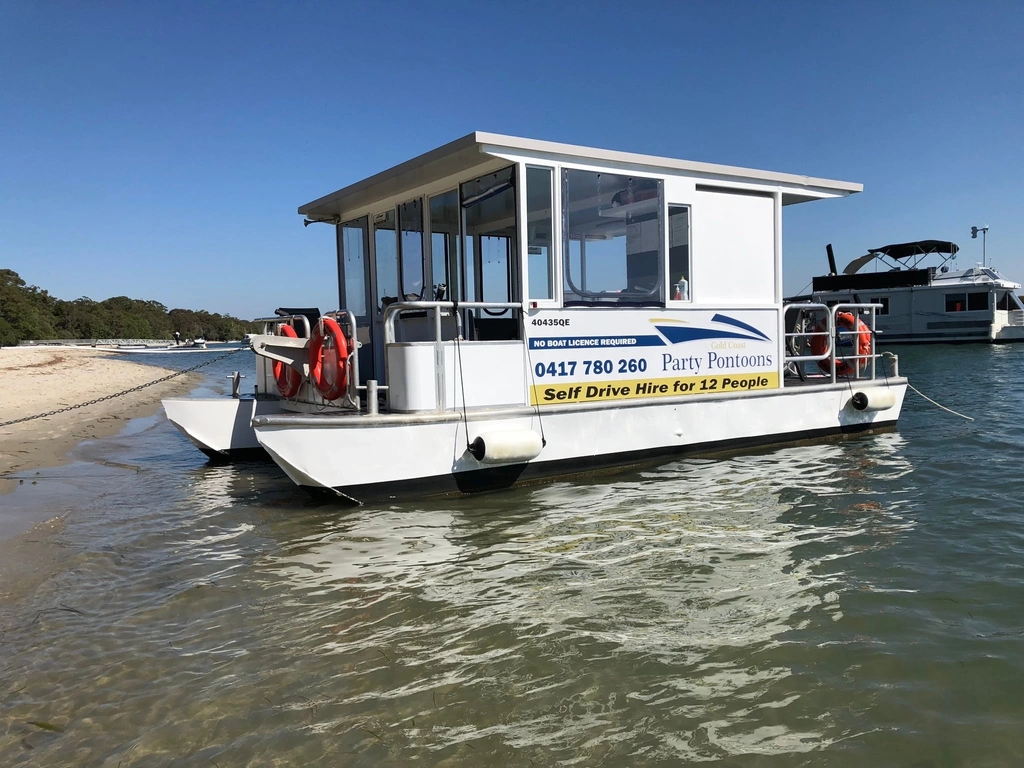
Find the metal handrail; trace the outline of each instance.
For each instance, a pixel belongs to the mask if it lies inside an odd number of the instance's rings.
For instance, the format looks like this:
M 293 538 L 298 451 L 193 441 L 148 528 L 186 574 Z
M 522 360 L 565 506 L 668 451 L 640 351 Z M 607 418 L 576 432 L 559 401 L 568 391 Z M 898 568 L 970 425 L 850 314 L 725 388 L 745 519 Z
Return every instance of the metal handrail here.
M 385 343 L 395 343 L 394 324 L 396 317 L 403 312 L 421 310 L 433 310 L 435 335 L 434 342 L 438 344 L 441 340 L 441 310 L 446 309 L 468 309 L 523 309 L 523 302 L 463 302 L 441 301 L 411 301 L 409 302 L 396 302 L 389 305 L 384 309 L 383 319 Z M 457 317 L 457 321 L 461 329 L 461 317 Z
M 279 325 L 293 321 L 297 319 L 301 319 L 305 332 L 304 338 L 309 338 L 311 330 L 308 318 L 304 315 L 293 315 L 289 316 L 278 316 L 254 319 L 252 323 L 262 323 L 266 331 L 269 324 L 275 328 Z
M 860 354 L 855 344 L 855 354 L 842 354 L 838 356 L 843 360 L 870 360 L 870 373 L 868 378 L 873 381 L 876 377 L 876 361 L 880 356 L 875 349 L 876 330 L 875 321 L 877 310 L 884 306 L 879 303 L 840 303 L 830 306 L 824 304 L 808 302 L 791 304 L 784 307 L 784 314 L 794 310 L 805 311 L 813 315 L 819 313 L 824 316 L 826 328 L 811 331 L 791 332 L 784 333 L 785 346 L 788 350 L 788 339 L 826 336 L 826 352 L 819 355 L 784 355 L 784 362 L 798 364 L 828 360 L 831 382 L 836 383 L 838 379 L 836 371 L 837 350 L 832 338 L 853 337 L 859 336 L 862 331 L 855 329 L 849 330 L 839 326 L 836 320 L 838 313 L 844 311 L 854 315 L 857 320 L 861 320 L 866 313 L 868 317 L 868 328 L 871 340 L 871 351 L 867 354 Z M 860 378 L 861 363 L 856 363 L 856 378 Z
M 446 398 L 445 357 L 442 335 L 442 316 L 456 316 L 456 340 L 463 339 L 461 309 L 481 309 L 520 310 L 524 308 L 522 302 L 464 302 L 442 301 L 409 301 L 390 304 L 384 309 L 383 318 L 385 347 L 396 342 L 395 335 L 395 321 L 403 312 L 416 311 L 429 311 L 433 314 L 434 337 L 433 342 L 435 362 L 435 403 L 438 411 L 447 410 Z M 388 357 L 385 353 L 385 374 L 390 387 L 390 377 L 388 367 Z
M 829 359 L 833 352 L 831 340 L 833 336 L 834 318 L 827 305 L 819 303 L 804 303 L 802 304 L 791 304 L 784 307 L 784 315 L 794 309 L 803 311 L 820 312 L 825 314 L 828 327 L 824 330 L 784 333 L 785 339 L 800 337 L 826 336 L 827 346 L 826 352 L 821 355 L 801 355 L 791 356 L 787 355 L 783 358 L 785 363 L 796 362 L 814 362 Z
M 346 325 L 351 346 L 345 364 L 348 369 L 347 374 L 346 401 L 358 411 L 361 407 L 359 390 L 366 387 L 360 387 L 358 352 L 360 345 L 357 336 L 357 322 L 354 313 L 346 309 L 341 309 L 324 313 L 321 317 L 330 318 L 340 322 L 344 317 L 347 321 Z
M 870 365 L 870 380 L 874 380 L 876 376 L 876 361 L 879 356 L 875 351 L 875 342 L 876 336 L 875 319 L 877 310 L 883 306 L 879 303 L 839 303 L 831 307 L 832 325 L 839 337 L 846 336 L 858 337 L 861 331 L 857 330 L 856 323 L 852 330 L 841 329 L 836 322 L 836 317 L 839 312 L 851 310 L 856 321 L 861 321 L 864 311 L 868 316 L 868 328 L 870 335 L 870 352 L 866 354 L 841 355 L 844 360 L 868 360 Z M 834 349 L 831 364 L 832 381 L 836 382 L 836 366 Z M 855 378 L 860 378 L 860 363 L 856 364 Z M 855 341 L 854 346 L 855 351 L 859 350 L 859 346 Z

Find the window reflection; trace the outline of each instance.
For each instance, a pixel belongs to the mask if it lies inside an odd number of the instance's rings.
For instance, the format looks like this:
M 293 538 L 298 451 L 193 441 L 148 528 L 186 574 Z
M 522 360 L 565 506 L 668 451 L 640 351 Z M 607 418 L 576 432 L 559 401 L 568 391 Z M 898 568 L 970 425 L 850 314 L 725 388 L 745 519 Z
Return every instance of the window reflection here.
M 423 267 L 423 219 L 420 197 L 399 206 L 399 222 L 401 234 L 401 265 L 402 295 L 405 300 L 419 300 L 424 294 Z
M 622 303 L 661 304 L 663 249 L 661 228 L 662 180 L 623 175 L 566 169 L 563 175 L 563 202 L 565 213 L 564 251 L 565 255 L 565 301 L 577 303 Z
M 511 273 L 514 268 L 514 255 L 516 244 L 516 229 L 515 168 L 507 168 L 498 172 L 479 177 L 461 186 L 462 207 L 465 220 L 465 235 L 466 275 L 465 296 L 467 300 L 504 302 L 511 300 Z
M 366 268 L 367 264 L 365 258 L 367 221 L 365 217 L 359 220 L 342 224 L 340 228 L 342 271 L 344 281 L 343 292 L 344 302 L 342 306 L 350 311 L 358 318 L 364 318 L 367 314 Z
M 689 226 L 689 208 L 685 206 L 669 206 L 668 212 L 669 244 L 669 281 L 671 293 L 669 298 L 679 301 L 690 301 L 690 264 L 689 251 L 690 247 Z
M 531 167 L 526 169 L 527 187 L 527 218 L 529 299 L 554 299 L 554 265 L 552 249 L 552 169 Z
M 452 190 L 446 193 L 430 198 L 431 258 L 432 264 L 434 299 L 445 300 L 456 294 L 458 269 L 459 219 L 460 210 L 457 190 Z M 447 285 L 447 291 L 441 287 Z
M 378 307 L 382 308 L 398 298 L 398 281 L 397 236 L 395 224 L 395 210 L 391 210 L 374 216 L 374 240 Z

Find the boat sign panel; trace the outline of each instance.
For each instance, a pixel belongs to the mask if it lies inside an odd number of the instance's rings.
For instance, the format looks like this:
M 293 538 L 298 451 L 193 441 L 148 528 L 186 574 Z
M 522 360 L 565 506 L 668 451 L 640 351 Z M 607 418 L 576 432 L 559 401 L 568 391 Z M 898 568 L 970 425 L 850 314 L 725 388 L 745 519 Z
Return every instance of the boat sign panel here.
M 526 319 L 531 373 L 531 405 L 542 405 L 762 390 L 779 387 L 776 310 L 692 311 L 667 313 L 662 309 L 588 308 L 577 310 L 536 310 Z

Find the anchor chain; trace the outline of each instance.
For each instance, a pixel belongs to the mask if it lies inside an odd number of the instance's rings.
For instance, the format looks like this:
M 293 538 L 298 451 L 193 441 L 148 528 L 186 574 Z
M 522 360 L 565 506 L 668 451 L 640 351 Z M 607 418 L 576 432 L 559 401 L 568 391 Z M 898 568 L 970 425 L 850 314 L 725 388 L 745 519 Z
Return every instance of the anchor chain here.
M 245 350 L 250 350 L 252 347 L 241 347 L 225 354 L 186 369 L 181 370 L 155 380 L 119 392 L 104 396 L 85 402 L 5 422 L 0 422 L 0 428 L 34 420 L 75 410 L 130 394 L 194 371 Z

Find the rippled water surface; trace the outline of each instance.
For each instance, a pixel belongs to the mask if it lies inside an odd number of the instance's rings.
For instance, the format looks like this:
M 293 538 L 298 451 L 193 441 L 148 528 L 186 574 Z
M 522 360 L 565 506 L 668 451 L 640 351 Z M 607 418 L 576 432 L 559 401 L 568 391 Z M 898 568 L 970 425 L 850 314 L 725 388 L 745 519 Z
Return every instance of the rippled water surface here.
M 910 395 L 898 433 L 707 460 L 681 460 L 651 469 L 471 498 L 350 509 L 311 501 L 269 464 L 212 466 L 161 418 L 137 421 L 121 437 L 80 448 L 79 461 L 4 499 L 9 504 L 49 504 L 69 514 L 59 537 L 65 567 L 30 595 L 0 608 L 0 764 L 60 766 L 495 765 L 667 765 L 720 760 L 729 765 L 1014 765 L 1024 761 L 1024 553 L 1021 493 L 1024 347 L 901 348 L 901 370 L 927 395 L 978 420 L 969 424 Z M 217 364 L 208 385 L 218 389 L 231 362 Z

